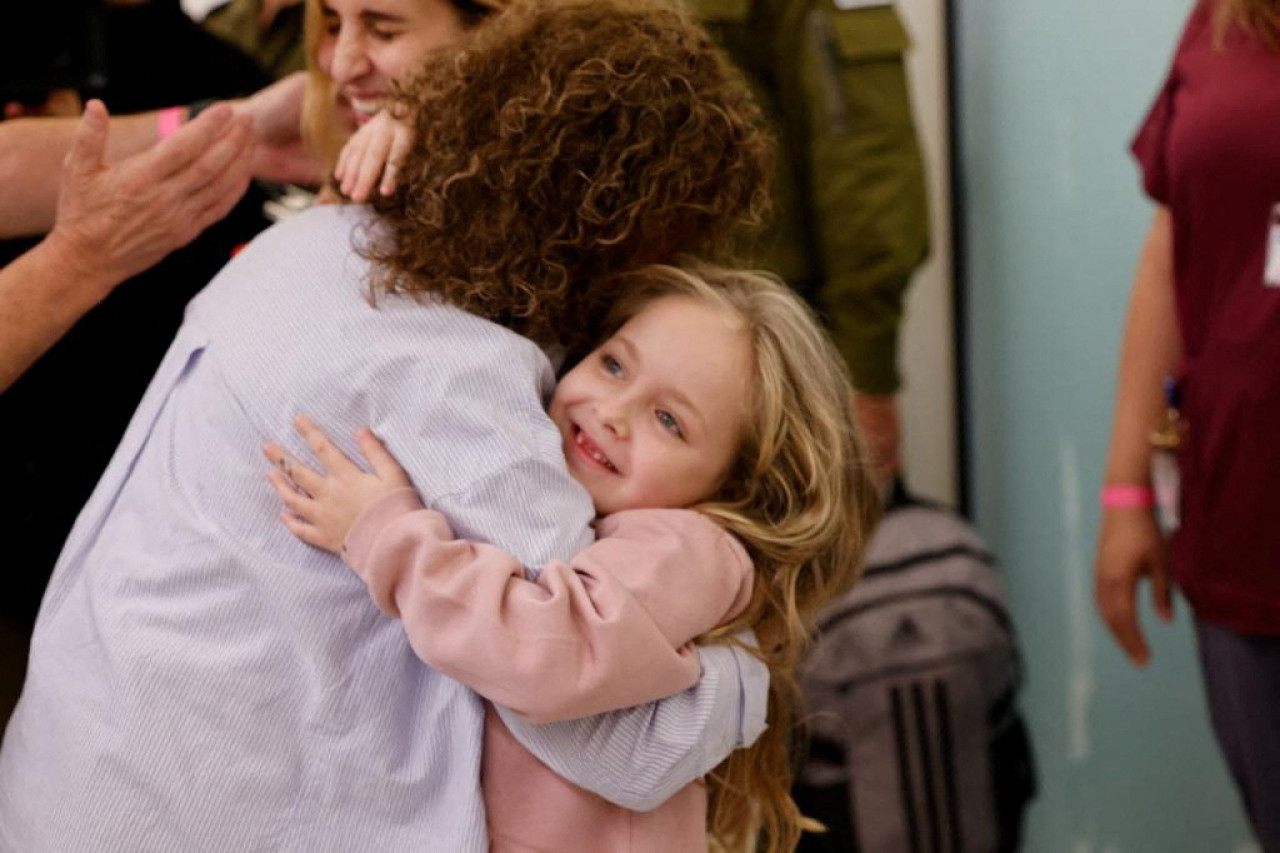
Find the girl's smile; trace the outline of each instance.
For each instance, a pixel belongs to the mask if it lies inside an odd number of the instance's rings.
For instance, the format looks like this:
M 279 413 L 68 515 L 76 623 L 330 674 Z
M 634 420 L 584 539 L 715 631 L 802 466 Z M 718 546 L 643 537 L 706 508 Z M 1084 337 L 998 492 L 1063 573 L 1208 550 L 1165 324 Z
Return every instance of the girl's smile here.
M 753 355 L 746 331 L 735 318 L 704 302 L 681 296 L 666 296 L 646 305 L 613 336 L 560 380 L 549 411 L 560 431 L 570 473 L 586 487 L 601 515 L 632 508 L 669 508 L 690 506 L 711 497 L 722 482 L 739 447 L 745 426 Z

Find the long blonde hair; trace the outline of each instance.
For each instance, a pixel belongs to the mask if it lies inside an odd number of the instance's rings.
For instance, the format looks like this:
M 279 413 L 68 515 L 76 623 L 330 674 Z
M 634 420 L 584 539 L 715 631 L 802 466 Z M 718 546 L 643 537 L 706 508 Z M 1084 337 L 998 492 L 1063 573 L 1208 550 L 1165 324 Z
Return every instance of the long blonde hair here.
M 1219 46 L 1223 45 L 1228 30 L 1235 26 L 1257 35 L 1272 52 L 1280 52 L 1280 4 L 1275 0 L 1218 0 L 1214 16 L 1214 31 L 1215 41 Z
M 327 173 L 336 164 L 338 156 L 350 133 L 350 129 L 339 125 L 335 111 L 337 92 L 334 79 L 320 68 L 318 58 L 325 35 L 324 0 L 305 0 L 304 17 L 304 39 L 308 78 L 304 97 L 301 123 L 302 137 L 307 147 L 319 160 Z M 492 14 L 505 8 L 508 0 L 448 0 L 458 14 L 465 30 L 480 24 Z
M 748 430 L 734 465 L 719 492 L 695 508 L 711 517 L 744 543 L 756 566 L 753 596 L 747 607 L 731 624 L 720 627 L 701 641 L 734 642 L 733 635 L 747 627 L 754 631 L 759 646 L 755 653 L 770 668 L 769 727 L 752 748 L 737 751 L 709 776 L 709 832 L 725 850 L 756 850 L 761 840 L 770 853 L 795 849 L 805 822 L 790 797 L 792 770 L 789 751 L 799 698 L 794 669 L 810 638 L 814 613 L 820 604 L 850 589 L 860 574 L 865 541 L 878 515 L 881 501 L 851 415 L 851 388 L 844 363 L 808 306 L 788 288 L 770 275 L 686 262 L 678 266 L 652 266 L 620 276 L 622 294 L 606 326 L 613 331 L 654 299 L 675 295 L 693 298 L 720 309 L 741 321 L 753 344 L 754 359 Z

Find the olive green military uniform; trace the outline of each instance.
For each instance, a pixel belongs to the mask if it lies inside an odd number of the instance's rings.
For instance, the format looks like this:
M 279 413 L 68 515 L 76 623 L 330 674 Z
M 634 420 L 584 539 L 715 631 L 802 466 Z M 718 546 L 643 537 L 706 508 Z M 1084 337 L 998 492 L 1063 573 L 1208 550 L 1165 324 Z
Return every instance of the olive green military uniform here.
M 766 111 L 774 118 L 780 145 L 773 226 L 749 252 L 754 265 L 773 271 L 802 293 L 829 322 L 834 340 L 848 362 L 856 389 L 868 394 L 891 395 L 898 389 L 897 344 L 905 291 L 911 275 L 927 252 L 928 220 L 922 161 L 911 112 L 904 62 L 908 38 L 893 5 L 844 0 L 686 0 L 717 41 L 745 73 Z
M 260 25 L 262 10 L 262 0 L 231 0 L 210 12 L 202 24 L 206 30 L 234 45 L 253 58 L 276 80 L 305 67 L 305 45 L 303 37 L 304 7 L 302 3 L 280 9 L 265 32 Z

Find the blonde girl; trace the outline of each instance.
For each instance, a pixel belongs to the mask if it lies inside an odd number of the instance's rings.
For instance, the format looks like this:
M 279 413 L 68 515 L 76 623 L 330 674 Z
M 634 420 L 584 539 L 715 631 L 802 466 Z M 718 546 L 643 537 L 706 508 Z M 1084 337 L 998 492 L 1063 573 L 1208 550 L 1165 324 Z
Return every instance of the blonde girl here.
M 267 457 L 285 469 L 268 473 L 287 510 L 282 520 L 303 541 L 344 555 L 384 612 L 401 619 L 418 655 L 492 699 L 538 721 L 593 713 L 684 689 L 697 677 L 696 654 L 687 643 L 734 642 L 739 631 L 752 630 L 771 675 L 767 731 L 751 748 L 735 753 L 702 784 L 690 785 L 651 814 L 630 813 L 570 786 L 520 750 L 490 712 L 483 780 L 493 849 L 705 850 L 708 834 L 728 850 L 792 850 L 799 837 L 802 819 L 791 800 L 788 743 L 797 702 L 792 670 L 807 640 L 815 607 L 852 586 L 878 502 L 850 416 L 848 382 L 839 358 L 807 307 L 783 285 L 765 275 L 691 264 L 649 267 L 618 277 L 619 299 L 606 322 L 606 340 L 561 379 L 550 405 L 570 471 L 590 494 L 601 516 L 597 542 L 568 564 L 551 564 L 534 573 L 490 546 L 455 538 L 445 517 L 422 506 L 402 469 L 369 432 L 358 437 L 374 473 L 359 469 L 304 418 L 298 426 L 327 473 L 319 473 L 268 444 Z

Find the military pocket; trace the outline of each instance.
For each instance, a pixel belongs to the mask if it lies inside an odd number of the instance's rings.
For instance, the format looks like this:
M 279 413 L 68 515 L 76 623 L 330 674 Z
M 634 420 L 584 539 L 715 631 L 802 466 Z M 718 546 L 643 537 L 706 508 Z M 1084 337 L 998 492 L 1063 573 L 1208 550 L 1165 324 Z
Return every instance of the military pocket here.
M 687 0 L 687 5 L 697 19 L 704 23 L 741 23 L 747 20 L 751 12 L 752 0 Z
M 819 119 L 836 136 L 846 135 L 860 127 L 880 132 L 887 128 L 909 128 L 911 120 L 909 96 L 902 55 L 910 45 L 910 38 L 894 8 L 887 6 L 841 10 L 831 1 L 812 8 L 807 17 L 807 41 L 812 58 L 809 87 L 824 108 Z
M 900 56 L 910 47 L 910 38 L 895 9 L 891 5 L 843 10 L 833 5 L 819 11 L 826 17 L 829 27 L 829 34 L 838 55 L 845 60 L 864 60 Z

